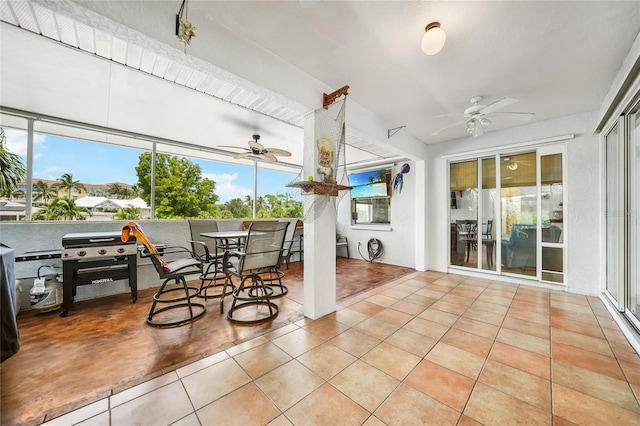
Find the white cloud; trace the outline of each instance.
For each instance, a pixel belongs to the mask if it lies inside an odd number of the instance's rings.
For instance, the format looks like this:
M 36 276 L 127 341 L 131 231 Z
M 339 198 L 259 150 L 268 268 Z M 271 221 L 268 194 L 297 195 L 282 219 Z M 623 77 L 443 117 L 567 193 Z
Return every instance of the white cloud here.
M 63 174 L 68 172 L 66 167 L 58 166 L 50 166 L 45 169 L 37 171 L 34 171 L 34 177 L 42 179 L 55 180 L 59 179 Z
M 221 174 L 203 173 L 201 177 L 210 179 L 216 182 L 215 192 L 219 197 L 219 202 L 223 203 L 235 198 L 239 198 L 243 199 L 248 195 L 252 195 L 253 189 L 237 185 L 233 182 L 238 178 L 238 173 L 230 174 Z
M 27 132 L 23 130 L 13 129 L 4 129 L 6 137 L 6 148 L 11 152 L 26 158 L 27 150 Z M 45 142 L 46 135 L 36 133 L 34 136 L 34 145 L 41 144 Z

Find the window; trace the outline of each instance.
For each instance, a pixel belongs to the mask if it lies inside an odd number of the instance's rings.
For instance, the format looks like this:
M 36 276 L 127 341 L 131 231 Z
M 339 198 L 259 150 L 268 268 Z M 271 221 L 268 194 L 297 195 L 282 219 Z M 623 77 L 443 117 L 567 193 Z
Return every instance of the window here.
M 359 225 L 389 225 L 391 216 L 390 179 L 391 169 L 378 169 L 363 172 L 353 173 L 349 175 L 349 182 L 352 187 L 350 194 L 352 199 L 351 209 L 352 217 L 352 224 Z

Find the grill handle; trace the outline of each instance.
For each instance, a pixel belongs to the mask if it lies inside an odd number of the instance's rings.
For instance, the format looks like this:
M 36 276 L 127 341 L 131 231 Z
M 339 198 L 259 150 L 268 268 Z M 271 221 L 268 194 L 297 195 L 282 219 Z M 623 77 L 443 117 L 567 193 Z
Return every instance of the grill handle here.
M 115 238 L 103 238 L 101 239 L 89 239 L 89 242 L 94 243 L 111 242 L 115 240 Z

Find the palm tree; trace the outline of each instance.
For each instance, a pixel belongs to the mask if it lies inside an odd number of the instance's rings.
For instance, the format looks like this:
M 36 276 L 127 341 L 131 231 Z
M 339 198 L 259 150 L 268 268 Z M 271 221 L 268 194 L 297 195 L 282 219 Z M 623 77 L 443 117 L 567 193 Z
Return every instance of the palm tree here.
M 33 184 L 33 198 L 35 201 L 40 200 L 45 204 L 46 204 L 56 196 L 56 190 L 50 186 L 45 182 L 40 180 Z
M 60 198 L 56 197 L 53 201 L 44 208 L 40 210 L 33 215 L 33 219 L 38 220 L 86 220 L 82 213 L 92 214 L 87 208 L 77 206 L 74 199 Z
M 68 196 L 67 198 L 71 199 L 71 192 L 73 189 L 80 190 L 85 189 L 84 185 L 79 182 L 81 181 L 74 181 L 72 174 L 64 173 L 58 180 L 57 187 L 62 190 L 68 190 Z
M 141 209 L 133 206 L 127 206 L 127 207 L 120 209 L 114 216 L 115 219 L 126 220 L 138 220 L 142 219 L 141 213 Z
M 20 156 L 5 149 L 6 137 L 3 129 L 0 126 L 0 192 L 4 194 L 12 194 L 14 190 L 18 185 L 26 176 L 26 169 Z
M 122 193 L 125 188 L 124 188 L 120 185 L 118 183 L 114 183 L 110 185 L 108 192 L 109 195 L 112 195 L 117 199 L 120 194 Z

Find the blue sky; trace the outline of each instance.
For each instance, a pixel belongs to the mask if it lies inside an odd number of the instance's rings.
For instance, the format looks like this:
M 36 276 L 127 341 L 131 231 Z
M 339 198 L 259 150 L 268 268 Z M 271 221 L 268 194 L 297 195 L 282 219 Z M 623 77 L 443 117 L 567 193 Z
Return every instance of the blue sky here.
M 71 173 L 74 179 L 83 183 L 98 184 L 117 182 L 136 184 L 137 178 L 135 167 L 138 163 L 138 157 L 143 151 L 106 144 L 92 143 L 48 135 L 36 134 L 34 140 L 34 178 L 56 180 L 64 173 Z M 235 198 L 242 198 L 253 193 L 253 167 L 189 158 L 193 162 L 199 164 L 202 169 L 202 176 L 214 180 L 216 184 L 216 193 L 222 202 Z M 295 174 L 262 169 L 258 168 L 258 197 L 267 194 L 287 193 L 292 196 L 296 195 L 296 191 L 284 186 L 297 178 Z M 26 158 L 26 132 L 12 129 L 5 129 L 8 149 Z M 299 195 L 295 199 L 301 199 Z

